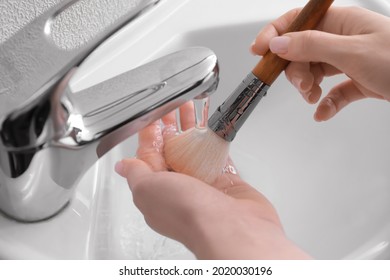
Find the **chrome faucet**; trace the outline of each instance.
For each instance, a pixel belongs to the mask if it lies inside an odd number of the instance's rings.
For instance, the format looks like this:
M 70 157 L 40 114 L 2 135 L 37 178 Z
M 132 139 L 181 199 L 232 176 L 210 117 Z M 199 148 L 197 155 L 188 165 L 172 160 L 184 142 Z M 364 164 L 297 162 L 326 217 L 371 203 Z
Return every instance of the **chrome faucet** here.
M 32 222 L 46 219 L 61 211 L 71 199 L 78 181 L 94 162 L 113 147 L 153 121 L 190 100 L 207 96 L 215 91 L 218 81 L 218 67 L 216 57 L 212 51 L 201 47 L 185 49 L 163 57 L 88 88 L 75 92 L 69 82 L 80 64 L 88 54 L 111 34 L 146 9 L 159 1 L 157 0 L 116 0 L 112 3 L 132 2 L 131 8 L 124 14 L 122 5 L 117 5 L 121 13 L 114 22 L 103 23 L 101 28 L 85 34 L 82 42 L 68 42 L 64 40 L 52 40 L 59 35 L 54 34 L 56 20 L 63 21 L 64 13 L 66 19 L 78 5 L 93 5 L 87 9 L 99 9 L 99 0 L 65 0 L 44 10 L 33 19 L 12 34 L 7 34 L 0 39 L 0 210 L 8 216 L 20 221 Z M 9 6 L 18 1 L 8 0 Z

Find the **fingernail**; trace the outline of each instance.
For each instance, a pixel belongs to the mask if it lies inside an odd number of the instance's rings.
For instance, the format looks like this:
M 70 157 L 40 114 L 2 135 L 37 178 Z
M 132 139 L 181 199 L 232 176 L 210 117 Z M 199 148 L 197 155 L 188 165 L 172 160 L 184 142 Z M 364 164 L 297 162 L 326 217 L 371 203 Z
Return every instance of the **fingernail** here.
M 123 175 L 124 170 L 124 166 L 122 162 L 123 161 L 120 161 L 115 164 L 115 168 L 114 168 L 116 173 L 123 177 L 124 177 L 124 173 Z
M 302 79 L 301 79 L 297 77 L 293 77 L 291 80 L 292 83 L 296 89 L 301 90 L 301 87 Z
M 310 101 L 308 102 L 312 104 L 315 103 L 315 96 L 311 94 L 313 93 L 309 92 L 307 94 L 307 100 Z
M 318 122 L 320 122 L 325 121 L 325 117 L 327 114 L 327 108 L 324 108 L 328 106 L 325 106 L 321 105 L 319 106 L 318 106 L 316 111 L 314 115 L 314 120 Z
M 309 92 L 307 97 L 309 102 L 312 104 L 318 103 L 317 102 L 319 98 L 320 97 L 316 94 L 311 93 L 313 92 Z
M 270 44 L 270 49 L 273 53 L 280 54 L 284 54 L 288 52 L 288 46 L 291 39 L 290 37 L 284 36 L 278 36 L 280 37 L 275 37 L 271 39 Z
M 328 98 L 325 98 L 318 107 L 315 113 L 314 118 L 315 120 L 319 122 L 328 120 L 336 114 L 337 112 L 336 108 L 332 100 Z
M 255 51 L 255 41 L 253 41 L 251 45 L 249 50 L 252 55 L 257 55 L 257 53 Z

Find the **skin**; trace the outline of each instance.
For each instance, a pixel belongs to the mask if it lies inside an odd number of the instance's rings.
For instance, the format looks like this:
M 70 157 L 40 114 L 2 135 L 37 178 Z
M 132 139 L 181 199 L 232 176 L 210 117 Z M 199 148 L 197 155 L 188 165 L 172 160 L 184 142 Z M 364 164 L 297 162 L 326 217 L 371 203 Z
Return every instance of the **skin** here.
M 305 259 L 310 257 L 287 239 L 275 209 L 264 196 L 234 173 L 223 173 L 211 186 L 190 176 L 169 171 L 164 159 L 163 150 L 163 140 L 173 136 L 161 130 L 160 122 L 154 122 L 139 133 L 139 147 L 137 153 L 137 159 L 125 159 L 116 165 L 116 171 L 122 176 L 126 178 L 132 192 L 134 203 L 143 214 L 148 225 L 159 233 L 179 241 L 192 251 L 198 259 Z M 194 126 L 193 111 L 190 102 L 181 108 L 181 117 L 183 130 Z M 162 118 L 165 126 L 170 127 L 176 122 L 174 112 Z M 227 165 L 234 166 L 230 159 Z
M 165 162 L 163 152 L 164 138 L 173 136 L 163 132 L 159 122 L 154 122 L 139 133 L 139 146 L 136 159 L 124 159 L 116 165 L 116 171 L 127 180 L 133 195 L 134 203 L 143 214 L 147 223 L 159 233 L 179 241 L 189 248 L 200 259 L 306 259 L 310 257 L 287 238 L 274 208 L 266 198 L 234 173 L 224 173 L 211 185 L 185 175 L 171 172 Z M 299 9 L 292 10 L 268 25 L 259 33 L 250 49 L 254 54 L 263 55 L 268 49 L 291 62 L 285 72 L 288 79 L 301 93 L 306 101 L 313 104 L 319 102 L 314 118 L 318 121 L 324 121 L 331 118 L 344 107 L 357 100 L 368 98 L 375 98 L 390 101 L 390 57 L 388 47 L 390 43 L 390 18 L 356 7 L 340 8 L 332 7 L 319 25 L 317 30 L 291 33 L 280 36 L 297 14 Z M 322 92 L 320 85 L 324 78 L 344 73 L 347 80 L 335 86 L 320 102 Z M 181 119 L 183 130 L 194 125 L 192 110 L 187 103 L 181 109 Z M 176 121 L 172 112 L 162 119 L 165 127 L 172 127 Z M 227 164 L 233 166 L 230 160 Z
M 366 98 L 375 98 L 390 101 L 390 80 L 388 76 L 390 72 L 390 57 L 389 53 L 390 39 L 390 18 L 358 7 L 331 7 L 319 25 L 316 30 L 289 33 L 281 36 L 301 9 L 291 10 L 265 27 L 257 36 L 251 47 L 252 53 L 263 56 L 268 49 L 291 62 L 285 72 L 288 79 L 299 91 L 308 103 L 315 104 L 320 100 L 322 93 L 320 85 L 324 78 L 344 73 L 346 76 L 346 80 L 332 88 L 328 94 L 319 102 L 314 117 L 316 121 L 326 121 L 333 117 L 344 107 L 355 101 Z

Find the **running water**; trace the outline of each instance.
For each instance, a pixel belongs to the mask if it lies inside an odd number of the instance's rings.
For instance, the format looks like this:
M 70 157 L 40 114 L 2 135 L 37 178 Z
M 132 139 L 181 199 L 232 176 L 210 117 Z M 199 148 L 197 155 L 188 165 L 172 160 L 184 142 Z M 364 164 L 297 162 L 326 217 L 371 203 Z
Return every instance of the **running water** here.
M 205 129 L 207 126 L 208 119 L 209 105 L 209 97 L 205 97 L 207 98 L 199 99 L 194 99 L 193 101 L 194 105 L 195 121 L 195 127 L 199 129 Z

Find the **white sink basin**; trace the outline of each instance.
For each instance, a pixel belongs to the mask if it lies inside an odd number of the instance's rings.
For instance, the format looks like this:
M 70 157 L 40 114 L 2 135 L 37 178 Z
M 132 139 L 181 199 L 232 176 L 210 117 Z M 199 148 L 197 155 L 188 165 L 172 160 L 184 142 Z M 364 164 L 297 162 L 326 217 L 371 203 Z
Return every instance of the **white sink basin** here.
M 243 177 L 267 196 L 278 210 L 288 236 L 316 259 L 369 259 L 390 257 L 390 223 L 388 216 L 390 209 L 390 125 L 390 105 L 382 101 L 369 100 L 354 104 L 343 110 L 331 121 L 316 124 L 312 117 L 315 107 L 306 104 L 297 92 L 282 75 L 271 88 L 267 95 L 241 130 L 231 148 L 231 155 Z M 133 204 L 131 194 L 124 180 L 114 173 L 113 167 L 116 162 L 124 157 L 134 156 L 137 144 L 136 137 L 132 137 L 105 156 L 84 176 L 77 189 L 75 197 L 67 208 L 57 216 L 47 221 L 33 224 L 22 224 L 0 216 L 0 258 L 81 259 L 186 259 L 194 257 L 182 245 L 159 235 L 149 228 Z M 174 50 L 197 45 L 208 47 L 217 54 L 220 64 L 220 86 L 212 98 L 212 110 L 219 105 L 259 60 L 248 53 L 249 45 L 259 30 L 268 22 L 291 8 L 304 5 L 306 1 L 294 1 L 282 0 L 268 2 L 253 0 L 230 1 L 222 0 L 163 0 L 155 8 L 126 27 L 97 51 L 81 68 L 74 83 L 74 87 L 86 87 Z M 390 3 L 384 0 L 368 1 L 338 0 L 336 5 L 359 5 L 390 15 Z M 325 81 L 323 87 L 326 92 L 337 79 Z

